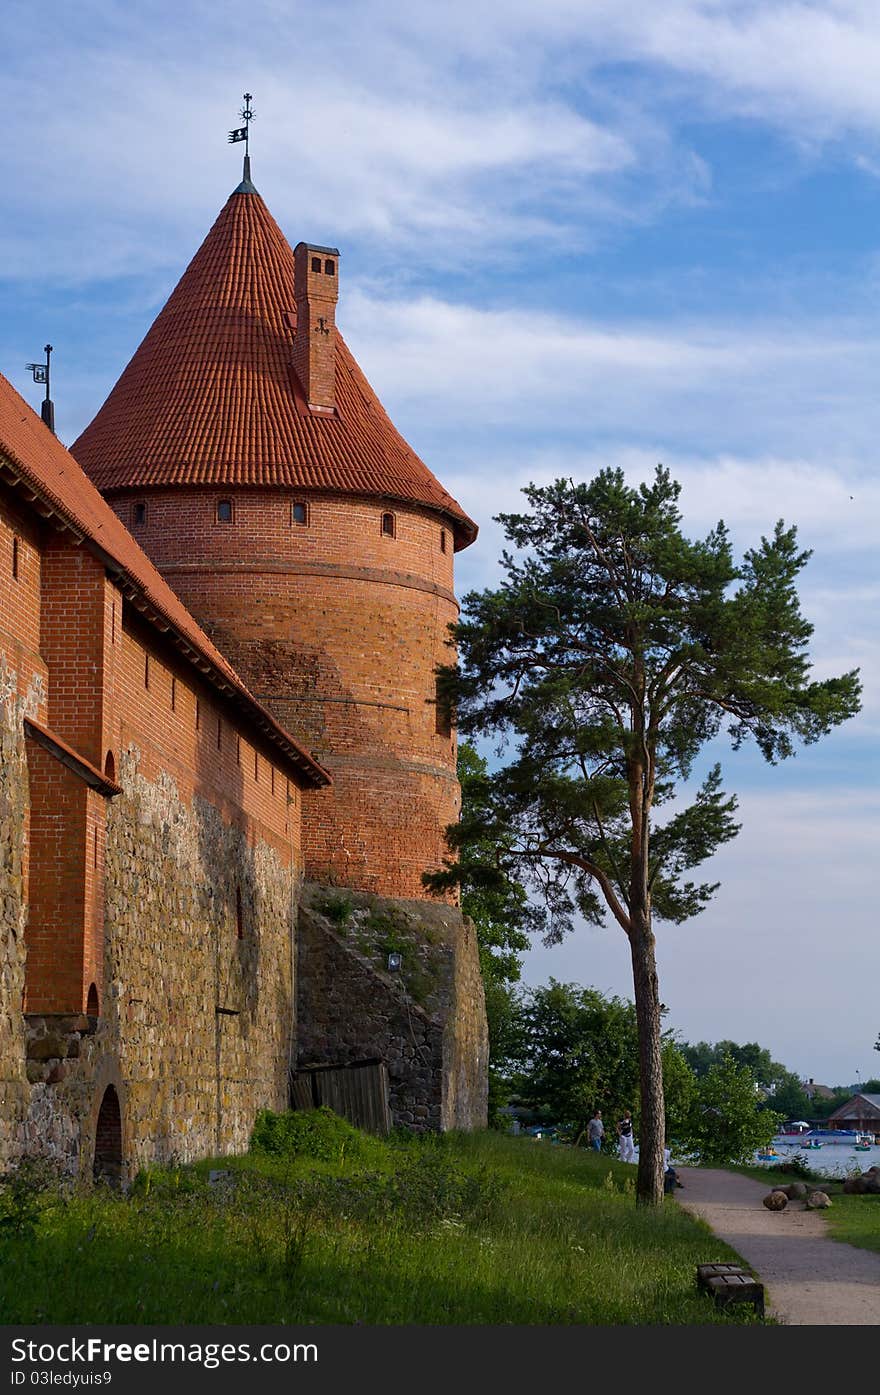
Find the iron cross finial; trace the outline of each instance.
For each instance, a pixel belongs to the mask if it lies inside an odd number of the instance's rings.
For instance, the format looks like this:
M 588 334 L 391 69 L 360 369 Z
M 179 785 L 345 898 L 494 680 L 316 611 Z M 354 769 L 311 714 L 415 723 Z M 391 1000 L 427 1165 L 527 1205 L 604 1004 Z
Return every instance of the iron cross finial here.
M 256 116 L 251 106 L 252 96 L 248 91 L 243 95 L 244 99 L 244 105 L 239 114 L 245 125 L 230 131 L 228 138 L 230 144 L 244 140 L 245 144 L 245 158 L 249 158 L 249 124 Z

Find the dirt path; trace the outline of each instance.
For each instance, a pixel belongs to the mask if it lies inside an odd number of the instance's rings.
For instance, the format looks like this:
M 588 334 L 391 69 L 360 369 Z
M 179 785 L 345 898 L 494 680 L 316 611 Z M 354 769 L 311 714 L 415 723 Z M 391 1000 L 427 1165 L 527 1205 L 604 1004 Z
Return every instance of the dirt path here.
M 761 1204 L 769 1185 L 741 1175 L 720 1170 L 681 1168 L 680 1175 L 685 1188 L 675 1194 L 680 1204 L 706 1221 L 717 1236 L 731 1245 L 764 1282 L 769 1313 L 787 1325 L 880 1325 L 880 1255 L 830 1239 L 823 1213 L 802 1210 L 802 1203 L 793 1200 L 783 1212 L 771 1213 Z

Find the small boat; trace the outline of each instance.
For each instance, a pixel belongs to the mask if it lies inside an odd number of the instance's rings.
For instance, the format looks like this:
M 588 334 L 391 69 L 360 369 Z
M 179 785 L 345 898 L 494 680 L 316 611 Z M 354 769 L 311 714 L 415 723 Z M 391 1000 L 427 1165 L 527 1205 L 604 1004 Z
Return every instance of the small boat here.
M 874 1145 L 865 1141 L 861 1141 L 853 1145 L 855 1151 L 870 1151 Z
M 781 1155 L 775 1152 L 759 1152 L 757 1155 L 758 1160 L 765 1162 L 781 1161 Z
M 824 1146 L 823 1141 L 814 1137 L 809 1137 L 804 1139 L 801 1145 L 803 1148 L 812 1150 L 820 1148 Z

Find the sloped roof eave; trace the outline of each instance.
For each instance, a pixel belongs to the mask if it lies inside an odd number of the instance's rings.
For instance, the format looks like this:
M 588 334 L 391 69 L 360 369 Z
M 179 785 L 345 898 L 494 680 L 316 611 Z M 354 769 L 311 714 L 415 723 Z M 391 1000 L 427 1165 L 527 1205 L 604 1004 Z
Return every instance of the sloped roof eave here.
M 22 441 L 17 449 L 3 431 L 3 416 L 0 412 L 0 475 L 15 485 L 17 475 L 43 507 L 41 511 L 50 522 L 55 520 L 94 553 L 110 571 L 124 580 L 123 591 L 128 589 L 130 599 L 136 598 L 148 618 L 161 618 L 165 632 L 189 661 L 198 656 L 197 668 L 213 685 L 234 700 L 269 741 L 284 754 L 304 783 L 319 787 L 333 783 L 327 771 L 296 742 L 251 694 L 232 668 L 214 648 L 109 507 L 83 474 L 81 481 L 70 481 L 90 492 L 89 506 L 106 512 L 105 520 L 111 532 L 119 530 L 136 553 L 145 575 L 119 558 L 115 550 L 98 539 L 88 519 L 42 477 L 38 469 L 28 463 Z M 60 459 L 73 461 L 68 452 L 0 374 L 0 406 L 5 397 L 8 407 L 20 403 L 19 421 L 25 431 L 37 432 L 36 441 L 53 455 L 59 453 L 59 477 L 66 474 Z M 161 591 L 168 590 L 175 605 L 162 604 Z M 188 623 L 183 627 L 174 607 L 178 607 Z M 83 472 L 72 462 L 77 475 Z

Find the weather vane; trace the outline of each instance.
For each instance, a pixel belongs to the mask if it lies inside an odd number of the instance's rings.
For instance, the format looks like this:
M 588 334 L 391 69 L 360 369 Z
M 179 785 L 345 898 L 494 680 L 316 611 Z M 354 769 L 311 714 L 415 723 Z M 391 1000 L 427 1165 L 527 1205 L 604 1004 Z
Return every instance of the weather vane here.
M 249 126 L 255 115 L 251 107 L 252 94 L 245 92 L 244 97 L 244 105 L 239 114 L 241 119 L 245 122 L 244 126 L 230 131 L 228 138 L 229 143 L 245 142 L 245 159 L 249 159 Z
M 46 389 L 45 397 L 41 406 L 41 418 L 53 433 L 55 429 L 54 418 L 54 405 L 50 396 L 50 357 L 53 347 L 50 343 L 44 346 L 46 356 L 45 363 L 29 363 L 25 365 L 26 369 L 32 372 L 34 383 L 45 384 Z

